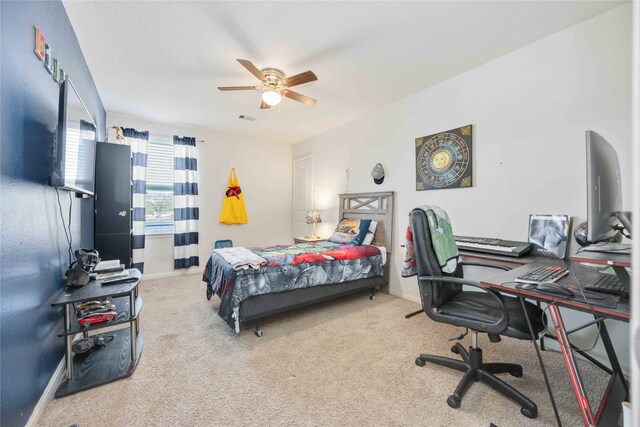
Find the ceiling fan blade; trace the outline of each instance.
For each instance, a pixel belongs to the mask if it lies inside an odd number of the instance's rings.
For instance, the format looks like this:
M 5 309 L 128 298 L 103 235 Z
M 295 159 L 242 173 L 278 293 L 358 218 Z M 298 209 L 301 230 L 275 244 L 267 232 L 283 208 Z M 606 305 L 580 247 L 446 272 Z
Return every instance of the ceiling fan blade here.
M 271 106 L 263 101 L 262 100 L 260 107 L 260 109 L 267 109 L 271 108 Z
M 231 86 L 229 87 L 219 87 L 217 88 L 221 91 L 225 91 L 244 90 L 259 90 L 260 88 L 261 87 L 253 86 Z
M 262 81 L 266 80 L 267 78 L 251 61 L 242 59 L 237 59 L 238 62 L 242 65 L 251 73 L 257 78 Z
M 282 95 L 288 98 L 302 103 L 306 105 L 307 106 L 312 106 L 318 101 L 314 99 L 304 95 L 288 90 L 282 90 Z
M 318 80 L 316 75 L 310 70 L 305 72 L 292 76 L 285 78 L 283 82 L 285 86 L 291 87 L 294 86 Z

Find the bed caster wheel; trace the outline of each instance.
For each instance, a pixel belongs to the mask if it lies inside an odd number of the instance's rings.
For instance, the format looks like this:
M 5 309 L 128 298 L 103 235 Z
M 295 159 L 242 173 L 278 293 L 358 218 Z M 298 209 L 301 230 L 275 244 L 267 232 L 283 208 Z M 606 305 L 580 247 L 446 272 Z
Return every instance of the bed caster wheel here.
M 458 399 L 453 395 L 452 395 L 448 397 L 447 402 L 450 407 L 456 409 L 460 407 L 460 399 Z
M 522 369 L 516 370 L 515 370 L 508 373 L 514 377 L 519 378 L 521 378 L 523 375 L 523 370 Z
M 415 363 L 416 365 L 421 367 L 425 366 L 425 361 L 423 360 L 419 357 L 417 359 L 416 357 Z
M 529 408 L 522 407 L 520 412 L 526 417 L 532 419 L 538 418 L 537 417 L 537 408 L 532 409 L 534 410 L 527 409 Z
M 371 301 L 375 300 L 375 296 L 374 295 L 370 295 L 372 296 L 369 296 L 369 298 Z
M 260 330 L 255 331 L 254 333 L 257 337 L 261 337 L 263 336 L 263 332 Z
M 212 289 L 208 287 L 207 286 L 206 294 L 207 300 L 211 300 L 211 299 L 213 295 Z

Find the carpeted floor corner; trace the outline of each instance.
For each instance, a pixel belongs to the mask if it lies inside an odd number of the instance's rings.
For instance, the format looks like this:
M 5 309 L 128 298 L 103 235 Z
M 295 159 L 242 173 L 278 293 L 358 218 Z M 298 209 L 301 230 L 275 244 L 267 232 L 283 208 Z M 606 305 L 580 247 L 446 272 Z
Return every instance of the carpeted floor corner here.
M 238 335 L 217 315 L 218 299 L 205 300 L 205 287 L 198 274 L 181 277 L 143 281 L 139 288 L 144 302 L 141 314 L 141 330 L 144 335 L 144 348 L 137 370 L 129 378 L 49 402 L 39 422 L 41 426 L 68 426 L 76 423 L 81 427 L 100 425 L 135 426 L 254 426 L 316 426 L 490 426 L 537 426 L 556 425 L 532 343 L 508 338 L 494 345 L 484 335 L 480 340 L 485 360 L 520 363 L 524 369 L 524 378 L 502 377 L 537 403 L 540 415 L 534 420 L 524 418 L 517 404 L 480 383 L 472 385 L 457 411 L 446 404 L 463 373 L 432 365 L 417 367 L 413 361 L 420 352 L 451 356 L 448 338 L 460 331 L 453 327 L 433 322 L 423 314 L 406 320 L 403 315 L 419 308 L 415 303 L 379 293 L 375 301 L 370 301 L 366 292 L 272 317 L 260 324 L 265 336 L 258 338 L 249 329 Z M 581 425 L 582 421 L 560 353 L 548 351 L 543 354 L 564 425 Z M 592 387 L 588 392 L 592 400 L 601 395 L 606 385 L 605 374 L 587 363 L 580 363 L 581 373 Z M 469 337 L 462 343 L 468 347 Z

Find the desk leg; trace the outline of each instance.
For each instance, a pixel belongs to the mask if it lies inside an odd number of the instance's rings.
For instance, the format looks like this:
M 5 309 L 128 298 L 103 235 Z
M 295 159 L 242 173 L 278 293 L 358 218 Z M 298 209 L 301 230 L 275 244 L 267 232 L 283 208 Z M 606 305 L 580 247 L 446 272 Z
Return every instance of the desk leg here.
M 564 328 L 564 324 L 558 307 L 554 304 L 549 304 L 548 306 L 551 319 L 554 326 L 560 347 L 572 384 L 580 409 L 586 427 L 587 426 L 595 426 L 595 421 L 593 415 L 578 369 L 577 364 L 570 346 L 569 341 Z
M 612 370 L 612 374 L 597 412 L 596 419 L 598 425 L 610 424 L 611 425 L 616 425 L 621 412 L 621 402 L 628 398 L 629 391 L 613 346 L 604 322 L 600 324 L 600 335 L 608 357 Z
M 523 297 L 519 297 L 520 302 L 522 307 L 529 330 L 537 355 L 540 366 L 546 385 L 547 389 L 557 422 L 559 427 L 561 427 L 561 422 L 555 401 L 553 394 L 543 361 L 541 355 L 540 350 L 537 344 L 537 337 L 534 331 L 525 305 L 525 301 Z M 540 339 L 542 345 L 542 336 Z

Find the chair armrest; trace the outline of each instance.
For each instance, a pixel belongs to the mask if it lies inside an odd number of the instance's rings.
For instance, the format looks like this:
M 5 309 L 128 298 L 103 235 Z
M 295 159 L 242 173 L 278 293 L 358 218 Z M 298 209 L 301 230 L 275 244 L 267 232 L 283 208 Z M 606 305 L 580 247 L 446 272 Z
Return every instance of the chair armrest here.
M 425 311 L 428 316 L 434 320 L 459 326 L 468 327 L 473 330 L 477 330 L 482 332 L 498 334 L 502 332 L 507 328 L 509 319 L 508 315 L 508 311 L 505 305 L 503 296 L 498 292 L 491 288 L 476 281 L 465 279 L 452 277 L 432 276 L 419 276 L 417 280 L 433 281 L 470 286 L 480 289 L 492 296 L 498 302 L 502 309 L 502 316 L 493 323 L 487 323 L 480 320 L 475 320 L 463 319 L 456 317 L 438 313 L 430 309 Z
M 513 268 L 507 266 L 483 263 L 471 262 L 459 262 L 459 265 L 464 266 L 475 266 L 491 268 L 500 269 L 505 271 L 509 271 Z

